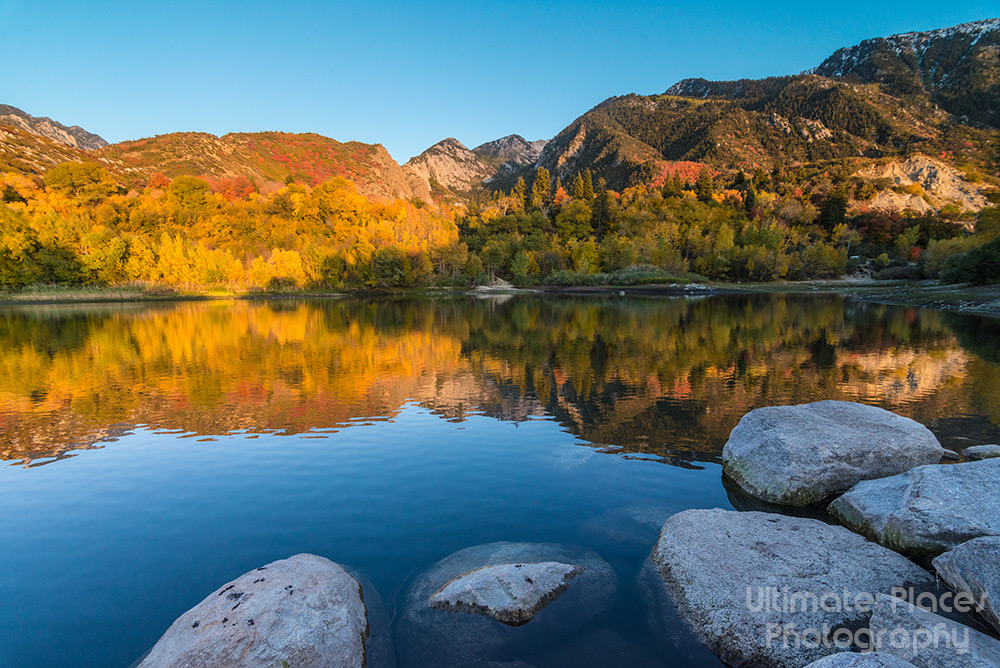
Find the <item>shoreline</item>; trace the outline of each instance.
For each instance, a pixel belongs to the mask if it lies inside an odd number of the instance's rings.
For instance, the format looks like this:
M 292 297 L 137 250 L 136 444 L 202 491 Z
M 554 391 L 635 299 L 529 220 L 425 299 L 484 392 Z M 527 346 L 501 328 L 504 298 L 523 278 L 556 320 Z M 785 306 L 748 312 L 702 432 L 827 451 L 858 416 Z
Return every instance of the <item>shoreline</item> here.
M 629 296 L 663 297 L 756 294 L 833 294 L 868 303 L 915 307 L 1000 318 L 1000 285 L 943 284 L 936 281 L 886 281 L 838 279 L 791 282 L 757 283 L 711 283 L 585 286 L 542 285 L 508 290 L 477 291 L 471 288 L 372 289 L 335 291 L 252 292 L 153 292 L 144 290 L 85 288 L 60 290 L 49 293 L 18 293 L 0 294 L 0 306 L 31 306 L 76 304 L 153 303 L 192 301 L 241 301 L 385 297 L 390 296 L 499 295 L 535 294 L 546 296 Z

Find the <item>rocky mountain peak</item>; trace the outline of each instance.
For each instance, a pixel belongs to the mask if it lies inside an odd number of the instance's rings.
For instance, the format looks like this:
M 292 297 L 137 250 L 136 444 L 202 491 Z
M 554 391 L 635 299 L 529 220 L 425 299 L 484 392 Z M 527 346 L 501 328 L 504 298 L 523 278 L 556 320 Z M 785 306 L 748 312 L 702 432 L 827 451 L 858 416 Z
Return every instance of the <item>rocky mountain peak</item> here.
M 953 114 L 974 123 L 998 127 L 1000 121 L 1000 18 L 993 18 L 930 31 L 905 33 L 865 40 L 857 45 L 839 49 L 811 72 L 821 75 L 861 83 L 879 83 L 888 94 L 900 96 L 928 95 L 934 102 Z
M 96 150 L 104 147 L 109 144 L 98 135 L 88 132 L 79 126 L 66 126 L 47 117 L 35 117 L 13 106 L 0 104 L 0 124 L 16 127 L 36 135 L 44 137 L 65 145 L 84 150 Z

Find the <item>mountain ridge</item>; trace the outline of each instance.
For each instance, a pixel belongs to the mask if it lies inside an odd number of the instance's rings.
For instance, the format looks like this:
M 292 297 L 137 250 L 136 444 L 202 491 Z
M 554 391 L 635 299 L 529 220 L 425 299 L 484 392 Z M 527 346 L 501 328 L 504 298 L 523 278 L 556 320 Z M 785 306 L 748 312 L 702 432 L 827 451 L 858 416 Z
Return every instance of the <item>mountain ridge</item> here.
M 108 142 L 98 135 L 87 131 L 77 125 L 71 126 L 66 126 L 48 117 L 35 117 L 14 106 L 4 104 L 0 104 L 0 124 L 17 127 L 26 131 L 81 150 L 95 150 L 107 146 Z
M 539 166 L 566 182 L 585 169 L 617 191 L 639 184 L 661 185 L 666 177 L 679 172 L 688 180 L 705 166 L 717 172 L 768 170 L 833 160 L 869 162 L 926 155 L 955 170 L 973 170 L 994 178 L 1000 173 L 1000 160 L 989 157 L 1000 140 L 1000 25 L 999 17 L 939 29 L 872 38 L 837 50 L 813 69 L 795 75 L 725 81 L 690 78 L 679 81 L 657 95 L 628 94 L 610 97 L 580 115 L 550 140 L 528 141 L 516 133 L 469 148 L 453 137 L 445 138 L 400 166 L 381 145 L 339 141 L 313 133 L 173 133 L 107 145 L 99 136 L 0 104 L 0 122 L 13 127 L 0 136 L 0 157 L 24 172 L 40 173 L 62 159 L 97 159 L 117 174 L 147 178 L 159 172 L 169 177 L 185 174 L 217 179 L 244 175 L 264 190 L 276 190 L 289 179 L 312 185 L 337 175 L 354 181 L 359 192 L 369 197 L 458 202 L 480 188 L 509 191 L 520 177 L 531 183 Z M 27 133 L 41 137 L 34 145 Z

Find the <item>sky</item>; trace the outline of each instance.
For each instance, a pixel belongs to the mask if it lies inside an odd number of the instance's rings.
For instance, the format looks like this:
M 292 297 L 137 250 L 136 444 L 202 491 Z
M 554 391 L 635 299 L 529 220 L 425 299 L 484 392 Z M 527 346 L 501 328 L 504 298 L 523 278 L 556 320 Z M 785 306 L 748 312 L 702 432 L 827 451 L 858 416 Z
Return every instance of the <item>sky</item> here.
M 319 133 L 336 139 L 380 143 L 401 163 L 443 138 L 454 137 L 469 147 L 516 132 L 530 140 L 552 137 L 581 114 L 611 95 L 660 93 L 682 78 L 728 79 L 792 74 L 815 66 L 835 50 L 870 37 L 938 28 L 1000 15 L 997 2 L 871 2 L 771 3 L 712 0 L 705 2 L 463 2 L 453 1 L 348 3 L 301 0 L 212 3 L 192 1 L 0 0 L 0 102 L 94 132 L 113 142 L 178 131 L 202 131 L 217 134 L 271 130 Z

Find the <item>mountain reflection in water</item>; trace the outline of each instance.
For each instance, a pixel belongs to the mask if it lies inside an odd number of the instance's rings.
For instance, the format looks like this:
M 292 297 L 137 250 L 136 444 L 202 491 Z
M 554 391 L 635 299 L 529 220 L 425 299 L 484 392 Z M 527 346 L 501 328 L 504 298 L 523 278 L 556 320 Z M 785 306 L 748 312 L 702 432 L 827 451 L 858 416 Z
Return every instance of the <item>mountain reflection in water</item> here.
M 858 304 L 833 296 L 762 295 L 690 299 L 556 298 L 521 296 L 501 302 L 460 297 L 412 299 L 188 302 L 165 305 L 15 306 L 0 312 L 0 459 L 27 466 L 57 461 L 80 449 L 99 447 L 139 425 L 205 439 L 236 432 L 327 433 L 364 421 L 393 418 L 409 401 L 458 422 L 473 412 L 515 422 L 549 414 L 578 438 L 591 444 L 621 446 L 626 452 L 662 454 L 668 462 L 717 461 L 730 429 L 752 407 L 834 398 L 877 404 L 933 426 L 938 417 L 978 418 L 988 425 L 1000 424 L 1000 374 L 994 342 L 1000 340 L 997 322 L 916 309 Z

